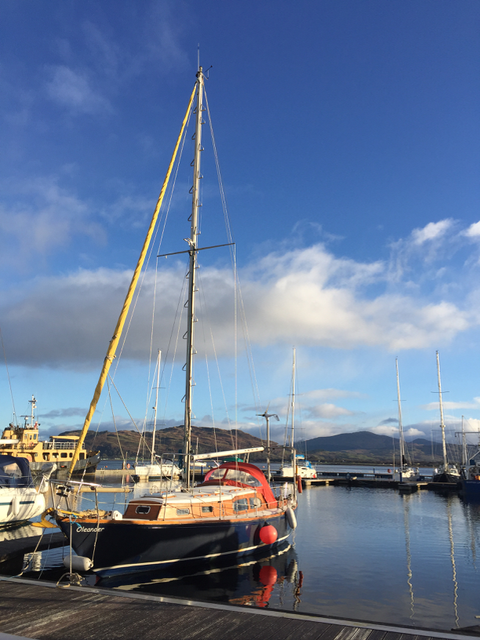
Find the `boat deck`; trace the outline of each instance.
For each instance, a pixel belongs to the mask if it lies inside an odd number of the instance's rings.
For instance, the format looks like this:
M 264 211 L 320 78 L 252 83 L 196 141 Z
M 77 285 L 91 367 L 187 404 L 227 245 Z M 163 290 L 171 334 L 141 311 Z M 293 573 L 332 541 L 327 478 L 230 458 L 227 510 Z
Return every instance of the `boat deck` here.
M 14 578 L 0 578 L 0 635 L 9 634 L 39 640 L 85 640 L 103 638 L 157 640 L 162 637 L 171 640 L 199 639 L 206 640 L 222 637 L 250 640 L 273 638 L 277 640 L 295 639 L 350 640 L 411 640 L 441 638 L 448 640 L 465 639 L 464 634 L 347 621 L 331 618 L 280 611 L 200 602 L 88 587 L 58 588 L 54 584 Z M 470 633 L 478 636 L 478 627 Z

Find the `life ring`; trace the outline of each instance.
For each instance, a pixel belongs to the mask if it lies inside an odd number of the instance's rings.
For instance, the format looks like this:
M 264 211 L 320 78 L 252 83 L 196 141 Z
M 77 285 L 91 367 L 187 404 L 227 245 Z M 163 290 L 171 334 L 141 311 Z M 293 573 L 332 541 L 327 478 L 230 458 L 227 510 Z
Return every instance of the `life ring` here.
M 299 476 L 297 476 L 297 484 L 298 492 L 301 493 L 302 493 L 303 490 L 301 477 Z
M 286 512 L 286 518 L 288 523 L 293 530 L 297 527 L 297 521 L 296 516 L 294 511 L 291 507 L 287 507 Z

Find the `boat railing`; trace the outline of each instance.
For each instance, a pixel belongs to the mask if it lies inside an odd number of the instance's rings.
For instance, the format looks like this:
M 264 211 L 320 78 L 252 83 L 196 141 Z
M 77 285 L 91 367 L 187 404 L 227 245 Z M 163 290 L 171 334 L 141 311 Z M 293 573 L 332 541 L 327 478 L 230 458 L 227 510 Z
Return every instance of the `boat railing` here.
M 49 442 L 43 442 L 43 450 L 50 450 L 54 449 L 61 450 L 74 450 L 76 446 L 76 441 L 61 441 L 56 440 Z M 86 448 L 83 444 L 82 449 Z

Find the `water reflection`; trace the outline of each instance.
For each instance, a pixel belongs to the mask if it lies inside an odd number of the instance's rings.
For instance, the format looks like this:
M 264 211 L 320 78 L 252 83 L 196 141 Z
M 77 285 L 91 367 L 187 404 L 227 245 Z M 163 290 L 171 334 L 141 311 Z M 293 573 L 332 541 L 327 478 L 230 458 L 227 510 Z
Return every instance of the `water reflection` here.
M 410 496 L 405 495 L 403 500 L 404 508 L 404 519 L 405 541 L 406 552 L 407 568 L 407 581 L 410 597 L 410 607 L 411 611 L 410 618 L 413 619 L 415 614 L 415 610 L 414 593 L 412 579 L 413 578 L 412 567 L 410 544 L 409 512 L 410 501 L 409 500 Z
M 166 571 L 145 572 L 102 579 L 97 583 L 99 587 L 115 588 L 127 591 L 145 592 L 165 596 L 176 596 L 200 601 L 204 600 L 261 607 L 267 607 L 275 593 L 275 600 L 281 600 L 283 609 L 295 610 L 300 602 L 302 574 L 298 569 L 297 557 L 292 546 L 288 544 L 283 546 L 276 554 L 250 560 L 237 565 L 223 563 L 215 565 L 192 564 L 186 574 L 185 569 L 176 571 L 172 568 Z

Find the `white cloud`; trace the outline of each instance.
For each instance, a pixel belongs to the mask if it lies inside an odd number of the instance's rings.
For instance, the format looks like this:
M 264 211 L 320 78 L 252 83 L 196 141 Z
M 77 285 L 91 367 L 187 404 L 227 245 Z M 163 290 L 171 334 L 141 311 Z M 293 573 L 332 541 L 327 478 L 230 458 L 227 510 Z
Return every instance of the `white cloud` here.
M 332 419 L 341 416 L 354 415 L 353 412 L 341 407 L 335 405 L 331 403 L 324 403 L 322 404 L 307 408 L 304 411 L 309 418 Z
M 306 249 L 272 255 L 251 266 L 241 275 L 243 298 L 246 310 L 250 342 L 261 346 L 291 344 L 343 349 L 377 347 L 397 351 L 401 349 L 422 349 L 445 342 L 478 323 L 474 314 L 446 300 L 432 303 L 430 299 L 389 293 L 373 295 L 369 292 L 369 283 L 381 284 L 386 272 L 379 262 L 371 265 L 337 259 L 320 244 Z M 106 322 L 106 311 L 118 310 L 128 285 L 128 272 L 103 269 L 94 272 L 88 271 L 38 281 L 34 292 L 18 290 L 17 301 L 6 304 L 5 317 L 22 346 L 16 351 L 23 363 L 30 358 L 37 363 L 42 359 L 57 366 L 80 361 L 86 362 L 97 352 L 99 336 L 107 339 L 114 325 Z M 199 286 L 210 310 L 199 309 L 199 318 L 208 335 L 208 323 L 215 338 L 216 353 L 220 355 L 232 355 L 233 285 L 230 273 L 220 268 L 208 267 L 199 271 Z M 50 248 L 69 241 L 77 219 L 83 220 L 83 233 L 92 232 L 84 204 L 53 186 L 45 191 L 55 207 L 45 206 L 43 216 L 32 217 L 34 234 L 39 247 Z M 157 293 L 162 321 L 158 336 L 165 344 L 177 308 L 180 283 L 184 283 L 184 265 L 168 263 L 159 271 Z M 147 304 L 132 327 L 129 357 L 144 358 L 149 347 L 142 336 L 149 335 L 150 308 Z M 73 330 L 67 326 L 67 318 L 73 322 L 76 347 L 58 348 L 58 335 L 63 336 L 62 344 Z M 340 390 L 316 390 L 317 400 L 334 400 L 347 394 Z M 324 415 L 346 415 L 346 411 L 326 402 L 317 410 Z M 146 276 L 142 298 L 153 297 L 153 274 Z M 79 210 L 79 215 L 62 220 L 55 216 L 66 209 Z M 12 233 L 12 226 L 5 216 L 3 228 Z M 97 349 L 85 346 L 87 339 L 93 339 Z M 35 350 L 28 349 L 28 340 L 35 340 Z M 19 235 L 21 227 L 13 224 L 14 233 Z M 34 339 L 42 328 L 42 341 Z M 212 345 L 205 348 L 212 353 Z
M 429 223 L 424 227 L 420 229 L 414 229 L 412 232 L 412 239 L 415 245 L 422 245 L 426 242 L 442 238 L 451 227 L 454 222 L 450 219 L 446 219 L 435 223 L 433 222 Z
M 474 398 L 474 402 L 469 401 L 461 402 L 443 401 L 442 403 L 444 410 L 452 410 L 469 409 L 478 410 L 480 407 L 480 398 Z M 423 410 L 430 411 L 434 410 L 439 411 L 439 402 L 437 401 L 426 404 L 421 407 Z
M 475 223 L 471 224 L 465 232 L 465 236 L 472 238 L 476 238 L 480 237 L 480 221 Z
M 416 438 L 422 438 L 426 437 L 426 433 L 424 431 L 414 428 L 406 428 L 408 429 L 404 429 L 404 434 L 405 438 L 413 439 Z
M 112 109 L 110 102 L 103 96 L 99 90 L 94 88 L 92 81 L 85 72 L 77 71 L 63 65 L 48 68 L 48 73 L 49 79 L 46 84 L 47 93 L 51 99 L 60 105 L 78 113 L 83 113 L 92 114 L 102 112 L 110 112 Z
M 384 435 L 394 437 L 398 437 L 398 427 L 391 426 L 385 425 L 378 425 L 378 426 L 370 428 L 367 430 L 377 435 Z
M 78 241 L 79 236 L 87 236 L 98 242 L 103 242 L 106 236 L 99 224 L 93 221 L 90 206 L 75 195 L 60 187 L 56 178 L 44 177 L 17 184 L 2 185 L 3 194 L 9 191 L 14 204 L 0 203 L 0 264 L 12 266 L 23 270 L 40 259 L 49 257 L 61 248 L 66 251 L 75 237 Z
M 306 393 L 302 394 L 302 401 L 308 401 L 317 400 L 324 401 L 329 399 L 348 398 L 359 398 L 364 397 L 360 393 L 352 391 L 332 388 L 326 389 L 320 389 L 312 390 Z

